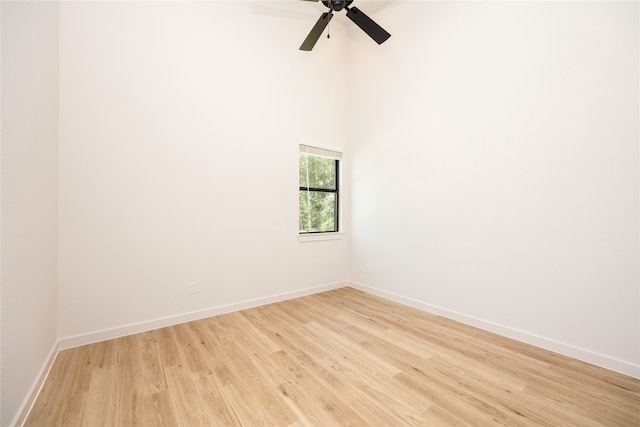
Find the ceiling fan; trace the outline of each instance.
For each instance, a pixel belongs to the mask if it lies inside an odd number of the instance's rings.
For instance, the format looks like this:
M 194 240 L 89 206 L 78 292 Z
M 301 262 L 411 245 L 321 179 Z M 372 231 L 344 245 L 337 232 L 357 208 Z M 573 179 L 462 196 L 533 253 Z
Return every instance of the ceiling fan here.
M 307 51 L 311 51 L 315 45 L 324 30 L 333 16 L 333 12 L 338 12 L 346 8 L 347 17 L 357 25 L 375 41 L 380 44 L 387 40 L 391 35 L 356 7 L 349 7 L 354 0 L 322 0 L 322 3 L 329 8 L 328 12 L 323 13 L 309 34 L 300 47 L 300 50 Z M 320 1 L 318 0 L 302 0 L 305 1 Z

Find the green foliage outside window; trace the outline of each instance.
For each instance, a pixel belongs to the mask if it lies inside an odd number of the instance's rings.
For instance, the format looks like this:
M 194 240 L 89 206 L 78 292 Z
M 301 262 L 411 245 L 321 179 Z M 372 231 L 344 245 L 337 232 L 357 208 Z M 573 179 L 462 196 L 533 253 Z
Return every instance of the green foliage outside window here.
M 337 167 L 339 160 L 300 153 L 299 162 L 299 181 L 300 186 L 299 201 L 299 231 L 303 233 L 324 232 L 333 232 L 338 231 L 338 184 Z

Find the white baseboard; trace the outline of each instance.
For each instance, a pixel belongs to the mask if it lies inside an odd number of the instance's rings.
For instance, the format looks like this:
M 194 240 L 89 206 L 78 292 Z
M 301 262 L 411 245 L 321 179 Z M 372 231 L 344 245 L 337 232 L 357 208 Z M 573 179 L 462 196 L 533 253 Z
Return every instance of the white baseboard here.
M 133 334 L 165 327 L 227 313 L 246 309 L 283 301 L 348 286 L 350 282 L 339 282 L 331 284 L 325 285 L 254 299 L 227 305 L 215 307 L 199 311 L 182 314 L 129 325 L 70 337 L 61 338 L 59 341 L 59 347 L 61 350 Z
M 40 392 L 57 356 L 59 349 L 59 345 L 57 341 L 51 349 L 43 365 L 39 371 L 33 384 L 27 393 L 26 397 L 16 415 L 9 425 L 21 427 L 25 422 L 29 413 L 31 410 Z
M 510 338 L 583 361 L 617 372 L 640 379 L 640 366 L 587 350 L 552 340 L 522 331 L 469 316 L 439 307 L 355 282 L 350 282 L 349 286 L 362 291 L 396 302 L 469 325 Z

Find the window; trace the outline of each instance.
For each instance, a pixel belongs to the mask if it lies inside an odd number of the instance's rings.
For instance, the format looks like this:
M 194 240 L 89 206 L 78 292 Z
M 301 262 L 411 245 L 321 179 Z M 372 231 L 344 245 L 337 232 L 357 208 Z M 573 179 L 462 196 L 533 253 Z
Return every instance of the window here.
M 340 170 L 341 152 L 307 145 L 300 144 L 299 165 L 299 234 L 339 232 L 340 228 Z

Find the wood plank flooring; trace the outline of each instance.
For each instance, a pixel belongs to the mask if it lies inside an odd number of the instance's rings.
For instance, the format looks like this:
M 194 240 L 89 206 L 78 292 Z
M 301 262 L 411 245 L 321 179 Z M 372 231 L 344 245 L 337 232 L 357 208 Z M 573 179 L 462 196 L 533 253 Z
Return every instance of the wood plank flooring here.
M 227 425 L 314 426 L 360 425 L 365 426 L 640 426 L 640 381 L 604 369 L 373 296 L 349 287 L 332 291 L 61 351 L 26 421 L 26 426 L 219 426 Z

